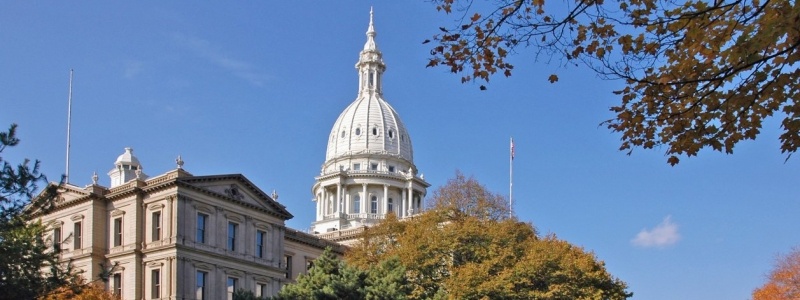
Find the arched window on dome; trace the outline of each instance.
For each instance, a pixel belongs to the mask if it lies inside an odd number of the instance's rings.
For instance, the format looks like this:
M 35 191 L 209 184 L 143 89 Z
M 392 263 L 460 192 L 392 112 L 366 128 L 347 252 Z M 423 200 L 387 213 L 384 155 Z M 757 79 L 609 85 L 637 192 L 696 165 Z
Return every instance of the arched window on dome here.
M 360 135 L 361 131 L 360 127 L 358 128 L 356 128 L 355 131 L 355 135 L 358 135 L 356 136 Z
M 394 131 L 391 129 L 388 130 L 388 135 L 390 139 L 393 139 L 394 137 Z
M 372 133 L 375 137 L 376 135 L 377 137 L 378 131 L 377 127 L 373 127 L 372 129 Z
M 353 212 L 356 213 L 360 213 L 360 195 L 355 195 L 353 203 Z
M 341 138 L 344 138 L 346 134 L 346 132 L 347 131 L 343 130 L 341 132 Z
M 370 208 L 370 213 L 375 214 L 377 214 L 378 207 L 378 203 L 377 196 L 372 195 L 374 196 L 371 197 Z
M 374 87 L 375 85 L 375 75 L 374 71 L 370 70 L 369 72 L 368 83 L 369 87 Z

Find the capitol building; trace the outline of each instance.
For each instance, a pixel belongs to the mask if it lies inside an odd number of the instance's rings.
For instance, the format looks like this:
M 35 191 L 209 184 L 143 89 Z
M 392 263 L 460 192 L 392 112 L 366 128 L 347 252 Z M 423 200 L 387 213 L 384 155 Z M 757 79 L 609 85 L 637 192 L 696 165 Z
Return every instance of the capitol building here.
M 311 190 L 316 207 L 315 219 L 309 232 L 287 228 L 285 222 L 295 214 L 312 212 L 289 212 L 275 193 L 269 194 L 240 174 L 196 175 L 185 169 L 179 156 L 175 161 L 175 168 L 163 174 L 148 176 L 131 148 L 126 148 L 110 166 L 108 187 L 98 185 L 98 175 L 94 174 L 92 184 L 82 187 L 67 183 L 61 186 L 54 210 L 36 215 L 38 219 L 52 228 L 48 238 L 60 250 L 62 260 L 83 271 L 84 278 L 92 280 L 103 274 L 109 274 L 106 288 L 125 299 L 229 299 L 235 289 L 251 290 L 258 296 L 274 296 L 283 285 L 292 282 L 309 268 L 326 247 L 341 255 L 349 245 L 356 243 L 365 228 L 377 224 L 389 213 L 405 218 L 420 213 L 429 185 L 414 164 L 411 137 L 397 112 L 383 97 L 383 76 L 386 66 L 375 40 L 376 34 L 371 13 L 364 47 L 355 66 L 359 75 L 357 98 L 342 111 L 332 127 L 328 139 L 325 160 Z

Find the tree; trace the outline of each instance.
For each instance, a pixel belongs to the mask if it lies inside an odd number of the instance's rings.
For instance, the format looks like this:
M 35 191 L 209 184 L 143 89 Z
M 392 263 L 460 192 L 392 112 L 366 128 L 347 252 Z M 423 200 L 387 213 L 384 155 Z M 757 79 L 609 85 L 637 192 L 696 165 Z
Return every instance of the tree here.
M 74 285 L 77 278 L 70 265 L 59 263 L 59 249 L 51 246 L 59 241 L 46 241 L 44 237 L 48 227 L 36 221 L 31 221 L 31 211 L 50 209 L 55 200 L 57 185 L 48 185 L 35 197 L 39 182 L 47 182 L 46 177 L 39 172 L 40 161 L 36 161 L 31 165 L 28 159 L 15 167 L 0 158 L 0 217 L 0 278 L 0 299 L 31 299 L 48 294 L 60 287 Z M 12 124 L 7 132 L 0 132 L 0 154 L 8 147 L 16 146 L 20 141 L 16 136 L 16 125 Z
M 363 270 L 354 267 L 341 260 L 328 248 L 314 262 L 313 266 L 307 274 L 301 274 L 298 278 L 296 283 L 285 285 L 275 299 L 304 299 L 308 300 L 327 299 L 356 299 L 379 300 L 399 300 L 406 299 L 405 295 L 408 291 L 405 270 L 396 259 L 391 258 Z
M 278 299 L 306 299 L 310 300 L 315 299 L 364 299 L 364 282 L 366 278 L 366 273 L 347 266 L 333 254 L 330 249 L 326 249 L 321 256 L 314 260 L 314 264 L 307 274 L 299 276 L 296 283 L 287 285 L 282 288 L 278 295 Z
M 695 156 L 703 147 L 730 154 L 739 141 L 757 138 L 765 118 L 782 114 L 781 152 L 790 157 L 800 146 L 800 72 L 797 66 L 800 56 L 800 4 L 796 1 L 752 0 L 712 1 L 698 0 L 680 1 L 624 0 L 609 2 L 601 0 L 578 0 L 554 4 L 540 0 L 501 0 L 488 4 L 470 0 L 434 0 L 437 9 L 448 14 L 459 12 L 457 24 L 450 28 L 440 27 L 441 33 L 434 36 L 429 66 L 444 66 L 454 73 L 462 74 L 462 82 L 477 80 L 487 81 L 498 72 L 509 77 L 514 67 L 508 60 L 509 55 L 529 46 L 536 54 L 564 64 L 584 64 L 605 79 L 621 79 L 625 84 L 624 88 L 613 92 L 621 97 L 621 104 L 610 108 L 617 116 L 602 123 L 612 130 L 622 134 L 620 150 L 632 151 L 636 146 L 648 149 L 665 146 L 669 164 L 678 164 L 680 155 Z M 559 79 L 554 73 L 547 80 L 555 82 Z
M 504 213 L 495 214 L 505 203 L 473 179 L 466 179 L 458 172 L 455 178 L 432 194 L 431 207 L 421 215 L 409 220 L 399 220 L 391 214 L 380 224 L 367 230 L 361 243 L 353 247 L 346 254 L 345 260 L 356 267 L 367 269 L 391 258 L 396 259 L 405 268 L 408 282 L 408 299 L 626 299 L 632 295 L 626 291 L 626 284 L 607 273 L 602 262 L 597 260 L 594 255 L 553 236 L 539 237 L 531 224 L 520 222 Z
M 117 300 L 119 297 L 106 290 L 99 282 L 86 283 L 82 280 L 79 280 L 76 285 L 70 286 L 62 286 L 56 289 L 49 294 L 39 298 L 39 300 Z
M 796 248 L 788 254 L 779 257 L 774 268 L 768 276 L 768 282 L 761 287 L 753 291 L 753 300 L 779 300 L 800 299 L 800 248 Z

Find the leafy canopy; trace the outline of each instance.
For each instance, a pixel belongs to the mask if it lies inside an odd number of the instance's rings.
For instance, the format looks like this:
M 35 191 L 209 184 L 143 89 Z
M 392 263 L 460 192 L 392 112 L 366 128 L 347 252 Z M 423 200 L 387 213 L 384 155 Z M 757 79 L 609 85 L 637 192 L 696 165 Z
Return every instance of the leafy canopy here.
M 618 79 L 624 81 L 625 87 L 613 92 L 620 96 L 620 104 L 610 108 L 616 117 L 603 122 L 610 130 L 621 134 L 620 150 L 631 152 L 633 148 L 664 148 L 670 164 L 678 164 L 680 155 L 695 156 L 703 147 L 730 154 L 739 141 L 757 138 L 765 119 L 776 114 L 782 116 L 781 152 L 790 157 L 800 146 L 800 27 L 800 7 L 797 1 L 776 0 L 690 1 L 622 0 L 580 0 L 551 2 L 543 0 L 500 0 L 489 3 L 471 0 L 433 0 L 438 10 L 458 16 L 456 26 L 439 28 L 442 32 L 432 37 L 434 42 L 428 66 L 444 66 L 454 73 L 462 74 L 462 82 L 477 80 L 487 81 L 498 72 L 510 77 L 514 67 L 508 60 L 510 55 L 527 46 L 537 54 L 565 64 L 584 64 L 605 79 Z M 554 73 L 547 80 L 555 83 L 559 77 Z
M 800 248 L 796 248 L 788 254 L 781 256 L 777 259 L 776 264 L 768 277 L 768 281 L 761 287 L 753 291 L 753 300 L 779 300 L 800 299 Z
M 433 193 L 429 209 L 423 214 L 412 219 L 399 220 L 392 213 L 380 224 L 367 230 L 361 242 L 346 253 L 345 260 L 361 269 L 367 269 L 394 258 L 405 268 L 409 287 L 408 299 L 626 299 L 632 295 L 626 291 L 626 284 L 610 275 L 605 269 L 604 264 L 592 254 L 553 236 L 540 237 L 531 224 L 520 222 L 508 216 L 507 204 L 502 196 L 492 193 L 475 180 L 457 173 L 455 178 Z
M 333 299 L 401 300 L 405 299 L 408 292 L 404 267 L 395 259 L 388 259 L 365 270 L 356 268 L 339 259 L 330 249 L 326 249 L 321 256 L 314 260 L 314 264 L 307 274 L 303 274 L 299 276 L 296 283 L 285 285 L 274 299 L 297 299 L 304 300 Z
M 39 209 L 47 209 L 52 206 L 55 198 L 57 185 L 48 185 L 38 196 L 34 197 L 39 183 L 47 181 L 44 175 L 40 173 L 38 160 L 31 165 L 28 159 L 15 167 L 0 157 L 0 255 L 0 289 L 0 299 L 31 299 L 47 295 L 61 287 L 74 287 L 78 278 L 74 273 L 70 264 L 62 265 L 59 260 L 59 249 L 53 245 L 62 241 L 45 240 L 46 233 L 51 228 L 31 219 L 30 212 Z M 16 146 L 20 141 L 16 136 L 16 125 L 12 124 L 7 132 L 0 132 L 0 154 L 9 147 Z

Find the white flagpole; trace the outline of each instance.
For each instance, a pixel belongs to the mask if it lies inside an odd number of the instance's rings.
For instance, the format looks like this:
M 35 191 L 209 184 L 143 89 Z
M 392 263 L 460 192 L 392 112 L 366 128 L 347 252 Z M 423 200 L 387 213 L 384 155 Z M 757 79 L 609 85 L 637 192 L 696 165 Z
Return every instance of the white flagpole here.
M 70 161 L 70 143 L 71 139 L 70 135 L 71 129 L 71 113 L 72 91 L 73 73 L 73 69 L 70 69 L 69 85 L 68 108 L 67 132 L 66 163 L 65 183 L 69 183 L 69 173 L 70 169 L 69 165 Z
M 511 137 L 510 140 L 510 166 L 509 187 L 509 217 L 512 217 L 513 213 L 513 168 L 514 150 L 514 146 L 513 137 Z

